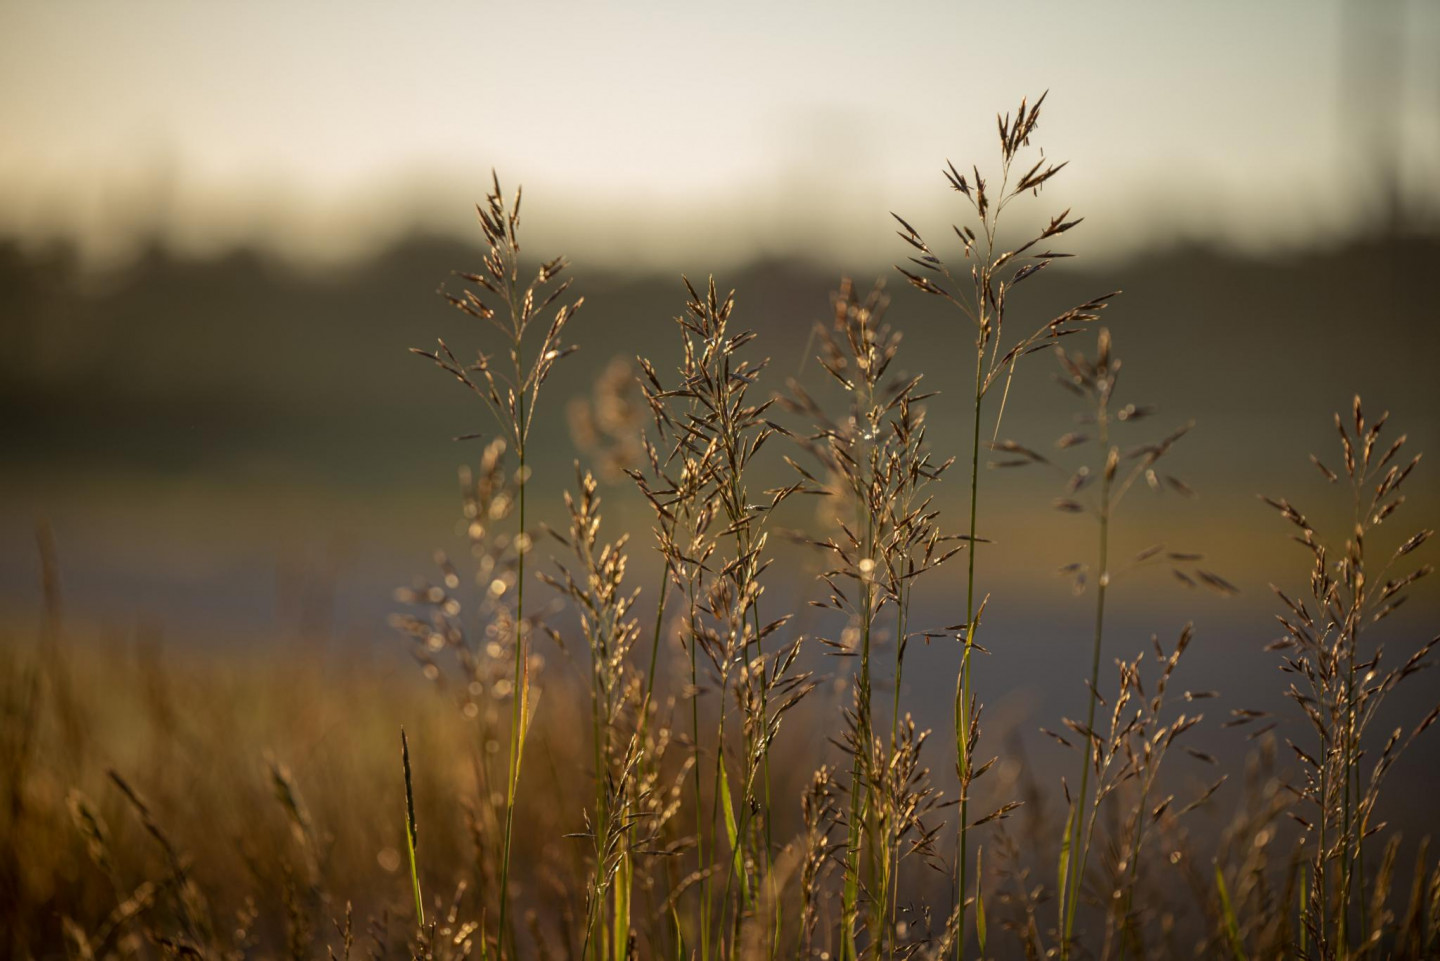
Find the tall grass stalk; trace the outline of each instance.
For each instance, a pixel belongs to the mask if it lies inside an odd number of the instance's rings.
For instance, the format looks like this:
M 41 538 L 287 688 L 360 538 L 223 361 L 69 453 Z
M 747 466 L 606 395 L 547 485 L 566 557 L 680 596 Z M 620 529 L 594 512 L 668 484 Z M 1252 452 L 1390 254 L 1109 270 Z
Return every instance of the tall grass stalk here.
M 1389 413 L 1368 421 L 1357 395 L 1348 419 L 1335 414 L 1334 423 L 1341 445 L 1342 469 L 1337 473 L 1312 454 L 1312 462 L 1329 483 L 1347 485 L 1351 520 L 1342 548 L 1333 552 L 1304 513 L 1284 499 L 1264 499 L 1300 532 L 1295 539 L 1305 547 L 1312 560 L 1308 596 L 1295 600 L 1278 588 L 1274 589 L 1286 611 L 1278 617 L 1286 635 L 1273 646 L 1285 652 L 1284 669 L 1295 678 L 1286 694 L 1302 708 L 1315 736 L 1310 744 L 1291 743 L 1304 776 L 1293 788 L 1307 810 L 1298 817 L 1306 832 L 1316 837 L 1308 858 L 1307 896 L 1300 911 L 1300 923 L 1313 949 L 1323 957 L 1346 956 L 1384 935 L 1387 921 L 1382 893 L 1388 891 L 1394 862 L 1383 858 L 1378 873 L 1366 875 L 1365 840 L 1381 829 L 1374 816 L 1384 778 L 1407 747 L 1440 717 L 1439 704 L 1408 732 L 1395 727 L 1365 771 L 1365 737 L 1388 693 L 1429 664 L 1440 637 L 1423 644 L 1400 666 L 1383 668 L 1383 645 L 1364 643 L 1376 627 L 1405 601 L 1412 585 L 1432 572 L 1431 564 L 1414 565 L 1410 558 L 1434 533 L 1426 528 L 1389 540 L 1396 545 L 1380 563 L 1372 562 L 1374 548 L 1391 530 L 1384 526 L 1404 503 L 1403 486 L 1419 463 L 1419 454 L 1402 464 L 1405 435 L 1386 446 L 1380 441 Z M 1237 719 L 1243 723 L 1262 717 L 1264 712 L 1247 711 Z
M 568 533 L 551 532 L 574 556 L 575 570 L 557 563 L 557 573 L 542 578 L 574 604 L 588 649 L 595 802 L 590 817 L 590 833 L 595 849 L 583 957 L 622 961 L 627 951 L 632 900 L 634 829 L 641 820 L 646 782 L 636 777 L 644 749 L 644 716 L 649 701 L 643 698 L 636 706 L 628 656 L 641 628 L 631 613 L 639 591 L 629 592 L 625 584 L 627 535 L 608 543 L 600 542 L 600 500 L 596 478 L 577 468 L 577 489 L 564 495 L 570 522 Z M 628 737 L 624 733 L 627 709 L 635 708 L 634 730 Z
M 1180 479 L 1157 472 L 1156 466 L 1191 429 L 1188 424 L 1157 441 L 1132 446 L 1125 454 L 1113 441 L 1112 432 L 1148 418 L 1154 408 L 1131 403 L 1115 410 L 1113 403 L 1122 363 L 1113 354 L 1109 330 L 1099 329 L 1094 358 L 1055 347 L 1062 370 L 1060 385 L 1081 399 L 1086 409 L 1079 419 L 1094 429 L 1094 438 L 1085 430 L 1067 432 L 1054 443 L 1057 453 L 1048 456 L 1010 440 L 991 446 L 1006 457 L 991 466 L 1013 468 L 1040 465 L 1052 469 L 1063 479 L 1065 494 L 1053 503 L 1063 513 L 1090 515 L 1097 528 L 1097 557 L 1095 565 L 1077 562 L 1065 565 L 1060 572 L 1074 578 L 1076 594 L 1083 592 L 1092 577 L 1096 585 L 1093 629 L 1087 689 L 1086 719 L 1083 724 L 1065 721 L 1083 745 L 1079 793 L 1069 799 L 1058 871 L 1058 929 L 1060 957 L 1069 957 L 1083 883 L 1093 841 L 1099 803 L 1107 788 L 1097 781 L 1092 802 L 1091 779 L 1100 775 L 1107 742 L 1095 729 L 1097 707 L 1103 703 L 1099 687 L 1107 598 L 1115 576 L 1110 549 L 1115 512 L 1128 493 L 1143 479 L 1154 492 L 1194 493 Z M 1177 577 L 1191 586 L 1201 584 L 1221 594 L 1235 593 L 1232 585 L 1220 576 L 1197 566 L 1202 555 L 1167 549 L 1159 543 L 1140 552 L 1120 571 L 1166 563 Z M 1098 463 L 1070 467 L 1060 464 L 1061 452 L 1094 447 Z M 1122 688 L 1131 683 L 1138 691 L 1139 674 L 1122 672 Z M 1135 831 L 1131 851 L 1137 852 L 1144 833 Z M 1122 883 L 1118 900 L 1128 897 L 1131 889 Z M 1176 658 L 1188 642 L 1188 631 L 1177 648 Z M 1143 806 L 1149 781 L 1139 797 Z M 1168 680 L 1170 664 L 1160 683 Z
M 895 951 L 893 935 L 903 838 L 913 833 L 920 838 L 912 850 L 929 852 L 929 833 L 920 820 L 933 806 L 926 774 L 914 766 L 923 737 L 899 712 L 910 586 L 918 576 L 940 565 L 958 550 L 939 530 L 925 487 L 938 480 L 952 461 L 935 462 L 926 446 L 920 377 L 890 372 L 901 338 L 884 318 L 890 301 L 879 284 L 863 298 L 847 278 L 833 299 L 833 322 L 817 326 L 821 366 L 845 391 L 848 403 L 842 415 L 833 417 L 793 379 L 785 406 L 809 419 L 811 435 L 800 439 L 800 446 L 823 470 L 818 476 L 792 460 L 810 492 L 833 496 L 830 526 L 840 532 L 816 543 L 833 565 L 821 574 L 830 596 L 816 605 L 846 615 L 847 633 L 857 633 L 858 650 L 844 637 L 826 642 L 840 655 L 858 655 L 846 746 L 852 756 L 842 903 L 842 958 L 860 954 L 856 931 L 861 887 L 870 891 L 868 951 L 876 956 Z M 895 690 L 888 743 L 877 735 L 873 697 L 873 652 L 886 606 L 895 607 Z
M 527 356 L 527 332 L 568 292 L 570 280 L 554 284 L 567 265 L 562 257 L 541 264 L 529 282 L 522 287 L 519 236 L 521 193 L 518 188 L 508 209 L 497 177 L 492 177 L 492 189 L 484 205 L 477 205 L 477 214 L 488 249 L 480 271 L 458 275 L 473 285 L 459 296 L 445 293 L 446 300 L 469 317 L 492 324 L 508 348 L 510 371 L 500 372 L 482 350 L 474 363 L 462 364 L 442 339 L 436 351 L 414 350 L 456 378 L 484 401 L 517 454 L 517 532 L 515 538 L 516 569 L 510 728 L 505 799 L 505 818 L 500 869 L 497 949 L 502 960 L 514 938 L 509 926 L 510 898 L 509 882 L 515 811 L 526 735 L 533 709 L 529 671 L 528 623 L 525 611 L 526 559 L 531 546 L 526 524 L 527 456 L 530 432 L 540 391 L 556 361 L 574 351 L 561 340 L 566 326 L 584 300 L 556 305 L 533 352 Z
M 689 762 L 696 866 L 691 875 L 700 894 L 697 907 L 698 930 L 692 940 L 698 943 L 702 958 L 708 958 L 710 935 L 709 867 L 713 835 L 704 829 L 703 777 L 699 751 L 701 740 L 699 701 L 699 648 L 690 629 L 699 616 L 697 593 L 702 573 L 716 546 L 707 535 L 714 516 L 714 504 L 704 494 L 710 479 L 705 461 L 685 457 L 679 446 L 679 433 L 672 433 L 672 409 L 675 405 L 650 361 L 639 358 L 643 376 L 639 383 L 656 426 L 660 444 L 675 444 L 664 456 L 648 438 L 641 442 L 649 473 L 632 467 L 626 471 L 654 512 L 656 545 L 662 559 L 666 586 L 672 578 L 684 604 L 681 622 L 689 668 L 685 700 L 689 706 L 691 757 Z M 654 630 L 651 667 L 647 682 L 653 689 L 655 664 L 663 618 L 665 591 L 663 587 Z M 686 416 L 694 414 L 692 402 Z
M 739 943 L 743 917 L 761 906 L 762 880 L 773 871 L 768 756 L 782 718 L 813 686 L 807 674 L 794 672 L 800 642 L 765 650 L 765 640 L 787 624 L 789 615 L 763 625 L 759 613 L 763 573 L 769 563 L 765 523 L 772 510 L 801 487 L 798 483 L 769 492 L 766 502 L 753 503 L 747 487 L 749 463 L 781 429 L 766 418 L 774 399 L 752 404 L 746 396 L 766 363 L 744 359 L 740 352 L 756 336 L 748 330 L 732 334 L 733 293 L 721 298 L 713 278 L 702 293 L 686 280 L 686 313 L 678 319 L 684 352 L 677 387 L 665 387 L 651 362 L 642 359 L 646 392 L 657 426 L 670 449 L 663 463 L 678 465 L 680 477 L 665 490 L 646 490 L 653 506 L 663 514 L 667 498 L 683 499 L 694 519 L 689 543 L 661 542 L 672 569 L 688 571 L 690 609 L 686 629 L 692 672 L 692 698 L 699 693 L 701 656 L 719 690 L 708 838 L 700 844 L 715 853 L 722 827 L 730 850 L 724 866 L 725 881 L 713 919 L 709 913 L 712 895 L 708 866 L 701 855 L 702 957 L 728 939 L 732 947 Z M 736 699 L 740 747 L 739 780 L 731 780 L 725 757 L 730 736 L 728 701 Z M 692 705 L 696 770 L 701 761 L 698 705 Z M 765 941 L 773 951 L 779 936 L 778 917 L 768 921 Z M 656 473 L 663 476 L 658 455 L 652 455 Z M 698 802 L 704 792 L 697 778 L 695 788 Z M 708 530 L 713 522 L 725 525 L 716 533 Z
M 965 955 L 969 849 L 969 806 L 972 784 L 982 772 L 974 762 L 979 735 L 980 706 L 974 690 L 973 663 L 983 606 L 976 589 L 977 546 L 984 541 L 979 535 L 979 461 L 986 394 L 1003 383 L 1000 406 L 995 415 L 992 438 L 998 435 L 1008 393 L 1019 359 L 1051 340 L 1076 332 L 1084 323 L 1096 319 L 1113 292 L 1075 306 L 1013 341 L 1003 354 L 1008 297 L 1015 287 L 1068 253 L 1038 247 L 1075 227 L 1081 219 L 1067 220 L 1069 209 L 1056 216 L 1032 239 L 1006 250 L 999 230 L 1002 212 L 1017 198 L 1038 191 L 1067 165 L 1051 163 L 1042 155 L 1030 166 L 1015 165 L 1036 130 L 1045 95 L 1032 106 L 1023 101 L 1014 116 L 996 116 L 1001 152 L 998 190 L 973 167 L 969 178 L 949 163 L 943 174 L 952 189 L 964 196 L 973 213 L 976 226 L 953 226 L 970 270 L 954 272 L 911 225 L 896 214 L 901 239 L 916 253 L 908 258 L 912 268 L 896 267 L 915 288 L 948 302 L 975 326 L 975 373 L 971 406 L 970 488 L 965 623 L 955 628 L 963 645 L 954 698 L 953 727 L 959 800 L 954 862 L 954 891 L 951 914 L 955 927 L 954 950 L 957 961 Z

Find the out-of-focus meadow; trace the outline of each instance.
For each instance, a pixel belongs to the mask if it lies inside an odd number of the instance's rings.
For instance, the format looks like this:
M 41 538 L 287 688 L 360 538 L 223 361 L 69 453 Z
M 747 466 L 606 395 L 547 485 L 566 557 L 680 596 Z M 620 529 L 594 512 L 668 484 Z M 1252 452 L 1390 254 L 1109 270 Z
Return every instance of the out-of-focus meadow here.
M 573 106 L 511 48 L 480 73 L 435 74 L 415 24 L 391 25 L 397 66 L 366 73 L 358 49 L 385 53 L 387 14 L 335 27 L 357 50 L 314 54 L 373 94 L 307 115 L 337 80 L 309 76 L 299 39 L 326 36 L 328 18 L 268 9 L 207 25 L 161 3 L 154 38 L 117 26 L 117 104 L 142 128 L 150 107 L 171 148 L 101 156 L 54 118 L 97 116 L 101 83 L 58 51 L 65 24 L 33 7 L 8 10 L 17 62 L 75 86 L 9 88 L 0 107 L 34 142 L 0 149 L 0 425 L 0 691 L 4 712 L 0 925 L 14 957 L 374 955 L 550 957 L 1427 955 L 1440 941 L 1440 875 L 1433 875 L 1440 741 L 1427 726 L 1438 690 L 1431 671 L 1387 675 L 1438 634 L 1440 598 L 1427 578 L 1394 590 L 1408 602 L 1371 625 L 1395 578 L 1434 555 L 1408 534 L 1440 527 L 1440 491 L 1427 458 L 1405 480 L 1402 532 L 1347 498 L 1346 456 L 1374 490 L 1390 440 L 1440 453 L 1437 143 L 1413 46 L 1434 16 L 1396 3 L 1370 17 L 1342 4 L 1273 20 L 1236 9 L 1135 25 L 1107 6 L 1078 35 L 1123 50 L 1109 70 L 1068 61 L 1058 25 L 1034 41 L 1053 58 L 1040 154 L 999 128 L 1003 161 L 1075 162 L 1042 191 L 1025 190 L 995 251 L 949 227 L 993 215 L 972 192 L 996 162 L 994 108 L 1017 104 L 1031 76 L 986 79 L 947 120 L 953 70 L 932 35 L 914 56 L 910 104 L 830 101 L 813 75 L 865 20 L 751 14 L 796 43 L 793 66 L 729 15 L 707 28 L 674 14 L 591 25 L 620 51 Z M 551 255 L 572 253 L 565 354 L 536 394 L 524 444 L 481 401 L 409 349 L 496 350 L 495 329 L 446 303 L 477 273 L 489 310 L 514 291 L 485 266 L 499 249 L 525 280 Z M 975 320 L 895 271 L 928 269 L 920 233 L 979 291 L 972 310 L 1027 331 L 1105 291 L 1124 291 L 1060 344 L 1091 359 L 1061 366 L 1047 338 L 986 396 L 977 447 Z M 879 312 L 835 294 L 843 276 L 884 280 L 899 349 L 874 389 L 896 399 L 867 434 L 835 386 L 824 331 L 885 347 Z M 1158 79 L 1153 127 L 1108 96 L 1160 67 L 1149 39 L 1190 28 L 1213 51 L 1240 20 L 1283 49 L 1234 48 L 1236 79 L 1216 80 L 1182 57 Z M 1338 147 L 1283 111 L 1282 66 L 1328 46 L 1331 27 L 1358 30 L 1353 58 L 1327 68 Z M 1124 510 L 1096 531 L 1114 471 L 1048 471 L 1097 429 L 1073 394 L 1113 387 L 1117 465 L 1142 464 Z M 739 118 L 802 73 L 808 77 L 762 137 L 655 118 L 692 100 Z M 575 546 L 577 469 L 595 474 L 603 543 L 627 534 L 625 575 Z M 897 464 L 932 454 L 880 501 L 845 500 L 856 451 L 881 449 Z M 496 224 L 456 226 L 490 188 L 492 160 L 507 190 L 525 182 L 523 251 Z M 991 255 L 1080 214 L 1032 282 Z M 694 30 L 696 75 L 677 85 L 646 50 Z M 1352 576 L 1356 519 L 1375 559 L 1403 551 L 1360 603 Z M 720 382 L 740 397 L 722 418 L 699 386 L 733 354 L 767 366 Z M 1313 625 L 1283 603 L 1315 588 L 1309 530 L 1333 543 Z M 892 555 L 911 565 L 933 533 L 945 564 L 875 587 Z M 368 118 L 414 151 L 334 147 Z M 922 24 L 885 23 L 871 40 L 890 67 Z M 655 541 L 661 502 L 700 527 L 691 543 Z M 1249 96 L 1268 106 L 1278 130 L 1216 118 Z M 227 68 L 201 62 L 184 40 L 228 31 Z M 894 513 L 928 469 L 955 457 L 912 516 Z M 759 438 L 754 460 L 706 474 L 730 440 Z M 552 40 L 585 63 L 596 54 L 577 18 Z M 1188 643 L 1162 706 L 1152 676 L 1183 636 Z M 1097 700 L 1089 699 L 1098 582 L 1105 614 Z M 755 68 L 740 90 L 711 77 L 733 55 Z M 976 707 L 955 694 L 971 669 L 985 727 L 963 746 Z M 837 423 L 821 434 L 800 397 L 828 398 Z M 1367 773 L 1405 745 L 1373 807 Z M 706 500 L 736 509 L 708 530 L 689 513 Z M 698 465 L 689 494 L 648 472 Z M 1192 424 L 1147 476 L 1149 443 Z M 510 443 L 491 490 L 483 464 L 497 436 Z M 1138 721 L 1101 730 L 1113 705 L 1134 701 Z M 704 298 L 708 275 L 735 297 L 733 314 Z M 80 49 L 101 50 L 102 22 L 77 26 Z M 269 61 L 280 86 L 237 94 Z M 825 496 L 764 497 L 804 478 Z M 1287 500 L 1306 516 L 1287 520 L 1257 495 Z M 629 91 L 651 119 L 614 110 Z M 896 634 L 909 632 L 896 696 Z M 907 743 L 903 715 L 932 738 Z M 1344 724 L 1329 753 L 1310 742 Z M 716 354 L 684 355 L 684 333 Z

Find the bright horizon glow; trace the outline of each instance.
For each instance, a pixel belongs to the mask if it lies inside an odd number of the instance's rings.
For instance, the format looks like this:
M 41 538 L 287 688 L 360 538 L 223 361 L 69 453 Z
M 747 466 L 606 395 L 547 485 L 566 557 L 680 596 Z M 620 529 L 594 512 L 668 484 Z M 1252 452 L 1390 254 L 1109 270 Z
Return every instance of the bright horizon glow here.
M 483 195 L 493 166 L 507 185 L 524 182 L 532 240 L 606 267 L 790 254 L 872 261 L 894 257 L 889 210 L 941 230 L 955 212 L 938 171 L 944 160 L 992 162 L 995 112 L 1050 89 L 1039 144 L 1071 164 L 1043 206 L 1074 206 L 1088 221 L 1076 249 L 1106 257 L 1185 237 L 1253 249 L 1302 245 L 1346 234 L 1379 206 L 1384 177 L 1372 147 L 1392 143 L 1403 202 L 1433 218 L 1440 207 L 1440 67 L 1428 53 L 1440 31 L 1434 6 L 1399 3 L 1402 77 L 1393 115 L 1354 100 L 1370 89 L 1361 42 L 1339 0 L 1189 5 L 915 4 L 884 20 L 873 5 L 732 3 L 716 9 L 659 2 L 381 5 L 257 2 L 229 5 L 133 0 L 127 3 L 10 3 L 0 17 L 0 232 L 33 243 L 72 237 L 95 262 L 116 261 L 150 236 L 198 254 L 250 243 L 319 264 L 367 253 L 413 230 L 473 237 L 471 204 Z

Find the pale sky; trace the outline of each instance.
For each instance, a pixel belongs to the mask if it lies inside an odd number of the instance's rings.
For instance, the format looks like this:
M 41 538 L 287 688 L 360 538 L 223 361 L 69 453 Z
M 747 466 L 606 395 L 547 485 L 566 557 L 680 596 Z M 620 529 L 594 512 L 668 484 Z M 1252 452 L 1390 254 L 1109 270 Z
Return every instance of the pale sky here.
M 953 202 L 938 174 L 942 164 L 994 160 L 994 113 L 1050 89 L 1038 144 L 1072 166 L 1045 199 L 1087 216 L 1088 233 L 1075 245 L 1104 257 L 1177 236 L 1252 248 L 1322 241 L 1344 232 L 1375 200 L 1379 169 L 1367 160 L 1370 143 L 1397 143 L 1403 189 L 1412 204 L 1440 211 L 1440 4 L 1390 2 L 1403 19 L 1399 55 L 1368 58 L 1382 73 L 1364 67 L 1365 25 L 1338 0 L 1164 2 L 818 3 L 567 3 L 161 2 L 157 0 L 0 0 L 0 234 L 33 240 L 75 235 L 98 261 L 122 257 L 145 234 L 199 254 L 255 241 L 321 263 L 367 252 L 416 226 L 467 235 L 493 165 L 507 182 L 523 181 L 536 242 L 601 264 L 707 257 L 719 262 L 770 252 L 887 260 L 894 254 L 888 210 L 943 229 Z M 1396 135 L 1383 138 L 1385 111 L 1364 102 L 1398 62 Z

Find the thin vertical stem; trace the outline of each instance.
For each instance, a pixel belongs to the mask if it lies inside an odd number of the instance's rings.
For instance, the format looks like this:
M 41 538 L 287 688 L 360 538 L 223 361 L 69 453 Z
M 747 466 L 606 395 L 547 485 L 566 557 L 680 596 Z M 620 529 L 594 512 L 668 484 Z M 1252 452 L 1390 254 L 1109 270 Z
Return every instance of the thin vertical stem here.
M 898 743 L 898 720 L 900 711 L 901 689 L 903 678 L 903 660 L 906 640 L 909 593 L 908 580 L 901 584 L 897 605 L 896 662 L 892 708 L 891 749 L 893 755 Z
M 1090 830 L 1085 824 L 1089 777 L 1092 764 L 1094 718 L 1098 696 L 1098 677 L 1103 635 L 1106 594 L 1109 580 L 1108 561 L 1110 502 L 1113 473 L 1109 466 L 1108 411 L 1103 389 L 1097 413 L 1099 444 L 1107 459 L 1103 473 L 1099 513 L 1099 548 L 1096 609 L 1085 739 L 1085 748 L 1078 802 L 1078 814 L 1073 821 L 1070 842 L 1071 856 L 1067 864 L 1067 878 L 1061 944 L 1061 958 L 1068 957 L 1089 848 Z M 1080 844 L 1083 831 L 1084 843 Z
M 596 931 L 604 914 L 598 906 L 599 894 L 603 887 L 600 879 L 603 871 L 609 822 L 606 798 L 606 750 L 602 745 L 605 738 L 601 717 L 600 665 L 593 662 L 591 668 L 592 741 L 594 772 L 595 806 L 594 830 L 598 832 L 596 840 L 596 877 L 587 919 L 586 938 L 586 950 L 582 951 L 582 958 L 589 960 L 588 947 L 595 943 L 603 953 L 605 940 Z M 592 649 L 592 660 L 598 661 L 601 654 L 598 649 Z
M 1119 950 L 1119 961 L 1124 961 L 1129 941 L 1133 938 L 1136 942 L 1137 951 L 1140 947 L 1138 934 L 1131 935 L 1129 920 L 1133 904 L 1133 896 L 1138 877 L 1139 855 L 1144 835 L 1145 815 L 1148 805 L 1149 794 L 1152 784 L 1151 779 L 1147 778 L 1142 787 L 1139 801 L 1135 811 L 1135 824 L 1129 856 L 1125 893 L 1120 913 L 1119 928 L 1120 945 Z
M 984 383 L 984 346 L 977 346 L 973 423 L 969 526 L 966 617 L 966 635 L 960 675 L 958 679 L 955 705 L 957 764 L 961 791 L 957 846 L 957 883 L 954 908 L 958 918 L 958 930 L 956 942 L 956 960 L 963 961 L 966 936 L 965 901 L 966 873 L 968 858 L 968 789 L 970 770 L 968 740 L 970 727 L 971 667 L 975 628 L 975 562 L 978 501 L 978 469 L 981 419 Z
M 891 740 L 891 756 L 893 760 L 898 750 L 899 736 L 898 722 L 900 706 L 909 595 L 908 581 L 902 581 L 898 594 L 897 607 L 897 646 L 892 713 Z M 894 958 L 898 904 L 899 868 L 901 859 L 899 830 L 891 812 L 891 821 L 886 836 L 887 849 L 885 855 L 893 865 L 889 890 L 886 895 L 889 900 L 889 923 L 887 931 L 892 938 L 890 956 Z
M 667 563 L 662 569 L 658 603 L 652 639 L 652 646 L 647 674 L 645 703 L 639 723 L 643 732 L 648 714 L 649 705 L 653 698 L 658 657 L 658 650 L 662 631 L 668 591 L 670 570 Z
M 1359 762 L 1360 747 L 1355 715 L 1356 673 L 1360 627 L 1363 617 L 1365 598 L 1364 562 L 1361 546 L 1357 543 L 1355 569 L 1352 574 L 1354 587 L 1350 614 L 1347 618 L 1348 648 L 1348 677 L 1346 685 L 1346 715 L 1344 744 L 1345 810 L 1344 836 L 1353 840 L 1354 849 L 1353 864 L 1348 849 L 1343 867 L 1344 881 L 1341 942 L 1342 950 L 1348 948 L 1348 911 L 1354 885 L 1354 874 L 1358 869 L 1362 893 L 1359 903 L 1362 936 L 1368 929 L 1367 899 L 1363 896 L 1364 884 L 1363 853 L 1364 825 L 1358 822 L 1361 799 Z M 1368 469 L 1368 457 L 1353 482 L 1353 519 L 1355 531 L 1364 531 L 1361 507 L 1361 493 Z M 1352 806 L 1352 779 L 1354 793 Z
M 508 880 L 511 856 L 515 804 L 519 775 L 523 674 L 525 667 L 524 592 L 525 580 L 525 561 L 528 545 L 525 530 L 526 491 L 527 483 L 526 458 L 526 398 L 522 357 L 523 345 L 522 334 L 517 321 L 515 345 L 515 358 L 519 415 L 515 430 L 518 460 L 517 603 L 514 630 L 514 653 L 509 773 L 505 827 L 501 869 L 499 926 L 497 939 L 499 961 L 504 960 L 509 902 Z M 513 310 L 513 293 L 510 298 Z
M 703 791 L 700 758 L 700 737 L 698 699 L 698 643 L 692 629 L 689 647 L 690 659 L 690 694 L 692 729 L 692 748 L 694 752 L 693 783 L 695 802 L 697 869 L 704 874 L 700 884 L 700 948 L 702 961 L 709 961 L 710 878 L 705 854 L 706 838 L 702 818 L 703 806 L 702 797 Z M 693 578 L 688 583 L 689 618 L 693 626 L 696 605 Z M 711 835 L 713 839 L 713 815 Z
M 858 899 L 862 821 L 868 818 L 870 783 L 862 752 L 869 750 L 870 710 L 870 656 L 873 595 L 873 581 L 867 580 L 864 584 L 861 618 L 862 641 L 861 666 L 857 683 L 857 734 L 852 761 L 850 814 L 848 828 L 842 912 L 845 927 L 842 941 L 843 957 L 852 961 L 858 956 L 855 934 L 855 922 L 858 915 Z M 865 559 L 872 561 L 873 517 L 862 502 L 858 508 L 866 511 Z
M 1348 918 L 1352 888 L 1351 867 L 1351 801 L 1352 731 L 1351 727 L 1355 653 L 1352 609 L 1343 625 L 1340 649 L 1347 665 L 1342 697 L 1339 735 L 1338 739 L 1340 767 L 1338 773 L 1342 779 L 1340 821 L 1337 827 L 1340 858 L 1337 894 L 1336 939 L 1339 950 L 1343 952 L 1348 946 Z M 1356 600 L 1352 597 L 1352 608 Z

